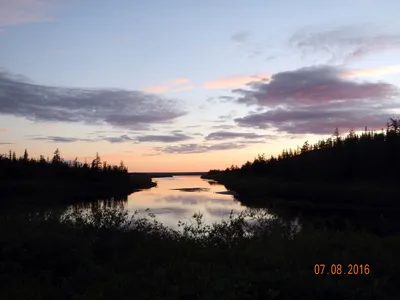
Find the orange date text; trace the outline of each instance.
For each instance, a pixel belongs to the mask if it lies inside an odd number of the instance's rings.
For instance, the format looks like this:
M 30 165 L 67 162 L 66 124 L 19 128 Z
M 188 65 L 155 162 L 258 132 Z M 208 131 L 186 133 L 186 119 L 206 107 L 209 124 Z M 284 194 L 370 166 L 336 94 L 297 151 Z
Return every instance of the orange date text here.
M 370 265 L 368 264 L 350 264 L 346 265 L 338 264 L 315 264 L 314 267 L 314 274 L 317 275 L 369 275 L 371 271 L 370 269 Z

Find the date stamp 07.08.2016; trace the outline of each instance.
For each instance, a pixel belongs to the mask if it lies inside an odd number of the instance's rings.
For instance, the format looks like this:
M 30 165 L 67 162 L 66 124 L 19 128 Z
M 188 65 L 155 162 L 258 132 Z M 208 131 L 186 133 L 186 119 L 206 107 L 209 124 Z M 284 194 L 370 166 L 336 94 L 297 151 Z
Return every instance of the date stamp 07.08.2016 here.
M 314 267 L 314 274 L 317 275 L 369 275 L 371 271 L 370 269 L 370 265 L 368 264 L 350 264 L 346 265 L 338 264 L 315 264 Z

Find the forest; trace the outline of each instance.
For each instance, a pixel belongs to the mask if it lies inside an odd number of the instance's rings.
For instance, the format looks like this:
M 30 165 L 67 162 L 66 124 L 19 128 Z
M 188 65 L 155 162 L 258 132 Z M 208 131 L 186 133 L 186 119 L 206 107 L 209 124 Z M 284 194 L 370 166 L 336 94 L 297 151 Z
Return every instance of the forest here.
M 337 128 L 329 138 L 321 140 L 312 145 L 306 141 L 302 146 L 295 149 L 283 150 L 279 156 L 272 156 L 268 159 L 263 155 L 258 155 L 253 162 L 248 161 L 240 167 L 232 166 L 223 170 L 211 170 L 201 178 L 214 180 L 224 185 L 228 189 L 238 193 L 241 203 L 248 205 L 255 205 L 264 207 L 269 202 L 284 203 L 296 206 L 329 209 L 355 209 L 366 208 L 374 210 L 380 209 L 385 210 L 400 209 L 397 199 L 400 161 L 399 162 L 400 139 L 400 118 L 390 118 L 386 124 L 386 128 L 379 132 L 366 129 L 358 135 L 353 129 L 343 138 Z
M 37 178 L 38 175 L 41 178 L 59 178 L 65 180 L 87 179 L 94 180 L 120 180 L 126 178 L 129 170 L 123 164 L 122 160 L 119 166 L 108 164 L 105 160 L 103 163 L 98 153 L 89 165 L 86 161 L 83 163 L 79 162 L 77 157 L 74 161 L 67 161 L 61 157 L 59 149 L 56 149 L 52 158 L 46 158 L 42 155 L 37 159 L 30 157 L 26 148 L 22 156 L 17 157 L 15 152 L 9 151 L 8 155 L 0 155 L 0 179 L 5 180 L 28 179 Z
M 253 162 L 248 161 L 240 167 L 232 166 L 223 171 L 217 170 L 211 170 L 207 175 L 214 175 L 219 173 L 232 174 L 243 176 L 266 176 L 289 180 L 319 180 L 346 181 L 354 179 L 394 181 L 399 179 L 400 175 L 399 169 L 400 165 L 399 153 L 400 149 L 400 118 L 391 118 L 387 123 L 386 129 L 378 132 L 366 129 L 360 134 L 356 134 L 352 129 L 345 137 L 341 136 L 337 128 L 331 137 L 319 141 L 312 146 L 307 141 L 296 149 L 283 150 L 281 154 L 276 157 L 272 156 L 268 159 L 263 155 L 258 155 Z
M 30 157 L 26 148 L 24 154 L 18 158 L 15 152 L 10 151 L 6 154 L 0 155 L 0 194 L 6 194 L 8 199 L 12 196 L 17 196 L 26 195 L 33 196 L 38 195 L 47 197 L 54 196 L 54 192 L 62 192 L 65 196 L 88 195 L 99 197 L 105 196 L 109 197 L 115 194 L 129 194 L 138 189 L 149 188 L 155 185 L 150 176 L 143 174 L 129 173 L 127 168 L 122 161 L 117 165 L 108 164 L 106 161 L 102 161 L 98 153 L 90 163 L 86 161 L 83 163 L 76 158 L 72 161 L 66 160 L 61 157 L 59 149 L 56 149 L 52 158 L 46 158 L 42 155 L 37 159 Z M 54 198 L 60 199 L 60 195 Z

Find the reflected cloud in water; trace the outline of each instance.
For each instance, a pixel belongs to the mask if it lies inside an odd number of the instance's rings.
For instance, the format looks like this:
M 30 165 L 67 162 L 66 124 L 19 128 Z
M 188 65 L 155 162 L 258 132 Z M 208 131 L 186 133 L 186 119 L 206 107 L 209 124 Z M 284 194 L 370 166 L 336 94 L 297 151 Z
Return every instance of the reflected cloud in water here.
M 150 210 L 150 212 L 155 214 L 156 215 L 166 214 L 170 214 L 178 216 L 186 214 L 190 212 L 190 210 L 178 207 L 162 207 L 160 208 L 154 208 Z
M 185 192 L 206 192 L 210 190 L 209 188 L 201 188 L 198 187 L 194 188 L 182 188 L 172 189 L 170 190 L 175 190 Z
M 220 217 L 222 218 L 229 217 L 229 214 L 230 215 L 232 211 L 234 215 L 241 212 L 242 210 L 229 209 L 214 207 L 207 207 L 206 210 L 209 214 L 215 217 Z
M 169 195 L 161 199 L 157 199 L 154 201 L 159 202 L 180 203 L 184 205 L 189 205 L 210 204 L 214 205 L 219 204 L 225 206 L 230 206 L 235 205 L 235 203 L 232 197 L 220 198 L 216 198 L 200 197 L 197 195 Z

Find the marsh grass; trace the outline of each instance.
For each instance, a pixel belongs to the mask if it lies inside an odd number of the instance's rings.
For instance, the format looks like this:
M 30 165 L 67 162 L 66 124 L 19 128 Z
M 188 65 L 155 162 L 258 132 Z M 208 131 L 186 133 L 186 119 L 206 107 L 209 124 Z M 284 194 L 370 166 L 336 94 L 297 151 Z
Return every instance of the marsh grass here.
M 37 214 L 26 217 L 2 217 L 0 225 L 0 299 L 212 299 L 300 299 L 394 299 L 398 292 L 397 282 L 400 278 L 400 236 L 380 237 L 369 233 L 351 230 L 323 232 L 314 230 L 296 232 L 293 227 L 277 219 L 267 218 L 265 211 L 255 209 L 231 216 L 221 223 L 210 225 L 204 223 L 201 214 L 197 214 L 188 222 L 179 224 L 180 230 L 171 229 L 154 220 L 150 212 L 137 213 L 130 217 L 122 207 L 101 207 L 88 212 L 78 208 L 63 214 Z M 372 272 L 368 275 L 314 275 L 314 264 L 327 264 L 369 264 Z

